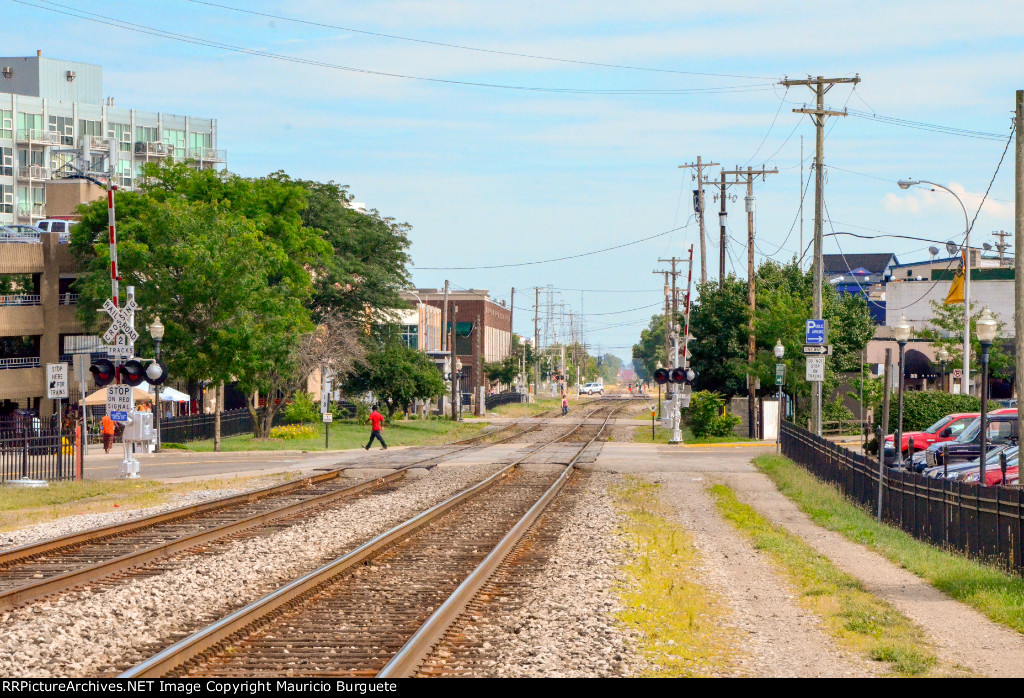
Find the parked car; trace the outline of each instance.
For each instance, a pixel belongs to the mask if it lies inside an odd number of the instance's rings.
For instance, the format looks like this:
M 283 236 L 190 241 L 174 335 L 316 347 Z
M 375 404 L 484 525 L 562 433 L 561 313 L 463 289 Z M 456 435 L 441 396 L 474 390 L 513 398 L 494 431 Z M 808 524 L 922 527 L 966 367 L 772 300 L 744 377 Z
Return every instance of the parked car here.
M 923 431 L 915 431 L 902 434 L 900 450 L 905 461 L 909 456 L 909 440 L 913 439 L 915 452 L 924 450 L 931 444 L 954 440 L 968 427 L 975 418 L 980 417 L 979 413 L 956 413 L 944 417 Z M 898 460 L 894 442 L 894 435 L 887 435 L 884 441 L 884 462 L 892 463 Z
M 927 478 L 940 479 L 961 480 L 972 472 L 980 471 L 978 458 L 969 461 L 926 468 L 922 474 Z M 988 448 L 988 455 L 985 469 L 998 468 L 1000 454 L 1005 453 L 1008 459 L 1015 459 L 1018 447 L 1007 443 Z
M 938 457 L 941 450 L 948 465 L 978 459 L 980 452 L 981 421 L 978 417 L 957 439 L 948 442 L 932 444 L 926 451 L 926 462 L 928 467 L 939 466 Z M 997 445 L 1009 442 L 1015 444 L 1018 438 L 1017 408 L 997 410 L 988 414 L 988 444 Z
M 43 232 L 54 232 L 59 234 L 59 242 L 66 243 L 70 241 L 70 233 L 73 226 L 77 224 L 77 221 L 61 219 L 44 219 L 36 223 L 36 227 Z
M 1006 483 L 1003 482 L 1003 474 L 1000 465 L 999 453 L 986 460 L 985 486 L 993 486 L 1003 484 L 1009 485 L 1016 484 L 1018 478 L 1019 454 L 1017 447 L 1005 450 L 1007 458 Z M 973 468 L 960 474 L 956 479 L 968 484 L 978 484 L 981 480 L 979 468 L 976 461 Z
M 586 384 L 580 388 L 580 394 L 584 394 L 591 395 L 597 393 L 603 396 L 603 385 L 599 383 L 593 382 Z

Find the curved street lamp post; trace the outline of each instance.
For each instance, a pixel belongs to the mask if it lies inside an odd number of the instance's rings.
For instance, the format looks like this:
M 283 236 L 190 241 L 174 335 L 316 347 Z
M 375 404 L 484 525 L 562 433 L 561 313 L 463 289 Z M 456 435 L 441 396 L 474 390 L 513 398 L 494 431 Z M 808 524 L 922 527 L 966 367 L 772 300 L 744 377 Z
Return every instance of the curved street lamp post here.
M 916 185 L 925 184 L 940 188 L 953 196 L 959 203 L 963 211 L 965 219 L 965 237 L 963 246 L 965 251 L 964 280 L 964 313 L 963 346 L 963 373 L 961 381 L 961 391 L 964 395 L 969 393 L 970 369 L 970 280 L 971 276 L 970 265 L 970 246 L 969 242 L 970 226 L 969 219 L 966 208 L 958 195 L 946 186 L 927 180 L 908 180 L 899 180 L 898 186 L 905 190 Z
M 781 430 L 783 406 L 782 388 L 784 388 L 781 381 L 778 386 L 778 418 L 777 441 L 777 451 L 781 450 Z M 779 339 L 773 350 L 777 362 L 781 363 L 785 353 L 784 347 Z
M 156 437 L 155 452 L 161 452 L 161 413 L 162 409 L 160 389 L 160 384 L 154 385 L 156 406 L 154 412 Z M 155 344 L 155 358 L 158 363 L 160 362 L 160 348 L 165 332 L 165 328 L 158 317 L 147 327 Z

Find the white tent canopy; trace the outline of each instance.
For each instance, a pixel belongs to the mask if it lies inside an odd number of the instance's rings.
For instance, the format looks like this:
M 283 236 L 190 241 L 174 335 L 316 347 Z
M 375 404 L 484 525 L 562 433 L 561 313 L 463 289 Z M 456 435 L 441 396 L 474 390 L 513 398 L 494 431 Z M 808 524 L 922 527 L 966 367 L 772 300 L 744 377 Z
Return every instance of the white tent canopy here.
M 162 386 L 160 394 L 160 402 L 191 402 L 191 396 L 168 386 Z M 147 383 L 143 383 L 140 387 L 144 388 L 149 393 L 155 395 L 155 387 Z

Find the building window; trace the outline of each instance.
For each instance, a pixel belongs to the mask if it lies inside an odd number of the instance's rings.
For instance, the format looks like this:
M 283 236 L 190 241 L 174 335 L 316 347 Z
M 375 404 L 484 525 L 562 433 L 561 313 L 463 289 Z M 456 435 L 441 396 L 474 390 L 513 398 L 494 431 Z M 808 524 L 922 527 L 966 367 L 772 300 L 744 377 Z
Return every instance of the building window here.
M 189 132 L 189 149 L 192 157 L 199 157 L 203 155 L 205 151 L 212 150 L 213 146 L 212 141 L 212 133 L 201 133 Z
M 135 128 L 135 141 L 148 143 L 159 142 L 159 130 L 157 127 L 137 126 Z
M 117 175 L 119 182 L 119 186 L 124 187 L 132 187 L 132 171 L 131 160 L 123 159 L 117 161 L 116 167 Z
M 14 203 L 13 185 L 8 185 L 0 184 L 0 213 L 4 213 L 9 214 L 13 213 Z
M 461 356 L 473 355 L 473 342 L 475 339 L 473 332 L 473 322 L 458 322 L 456 325 L 456 340 L 455 344 L 456 348 L 456 355 Z
M 0 109 L 0 139 L 7 139 L 9 140 L 13 138 L 13 118 L 12 111 Z
M 26 139 L 30 136 L 32 131 L 42 131 L 42 114 L 31 114 L 23 112 L 18 112 L 17 117 L 18 138 Z
M 909 278 L 913 276 L 913 271 L 912 269 L 907 271 L 907 277 Z
M 13 149 L 9 147 L 0 147 L 0 175 L 7 176 L 13 176 Z
M 403 324 L 401 327 L 401 339 L 404 345 L 413 349 L 419 349 L 419 329 L 417 324 Z
M 54 116 L 49 116 L 48 120 L 49 124 L 49 131 L 60 135 L 61 145 L 74 146 L 74 121 L 73 117 Z
M 163 142 L 172 148 L 171 154 L 176 158 L 185 158 L 185 130 L 163 129 Z
M 108 123 L 107 137 L 117 139 L 119 150 L 123 152 L 131 152 L 131 130 L 130 125 L 117 123 Z
M 75 159 L 73 154 L 69 153 L 62 153 L 51 151 L 50 160 L 50 169 L 55 177 L 60 176 L 60 174 L 68 174 L 72 172 L 70 165 Z
M 26 167 L 35 166 L 41 168 L 45 166 L 45 154 L 43 150 L 35 150 L 19 149 L 18 154 L 20 167 Z
M 79 134 L 81 138 L 92 137 L 99 138 L 103 136 L 102 127 L 102 123 L 99 121 L 79 119 Z

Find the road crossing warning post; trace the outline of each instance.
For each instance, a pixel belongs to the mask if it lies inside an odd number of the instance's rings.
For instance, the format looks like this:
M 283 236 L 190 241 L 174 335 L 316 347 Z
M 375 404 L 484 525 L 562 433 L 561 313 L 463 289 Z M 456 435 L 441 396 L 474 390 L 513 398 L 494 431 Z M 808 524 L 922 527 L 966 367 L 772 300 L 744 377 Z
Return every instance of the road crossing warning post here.
M 47 397 L 52 400 L 56 400 L 56 408 L 58 435 L 58 454 L 63 457 L 63 428 L 62 399 L 68 398 L 68 386 L 67 365 L 63 363 L 47 364 Z
M 329 448 L 329 434 L 330 426 L 333 420 L 333 415 L 330 411 L 329 406 L 330 396 L 334 374 L 324 365 L 321 372 L 322 377 L 321 394 L 321 402 L 320 409 L 323 423 L 325 424 L 325 449 Z
M 828 329 L 826 319 L 807 319 L 806 324 L 804 354 L 808 355 L 806 380 L 817 384 L 813 387 L 814 407 L 814 433 L 819 436 L 821 435 L 822 384 L 824 380 L 825 355 L 830 353 L 827 343 Z

